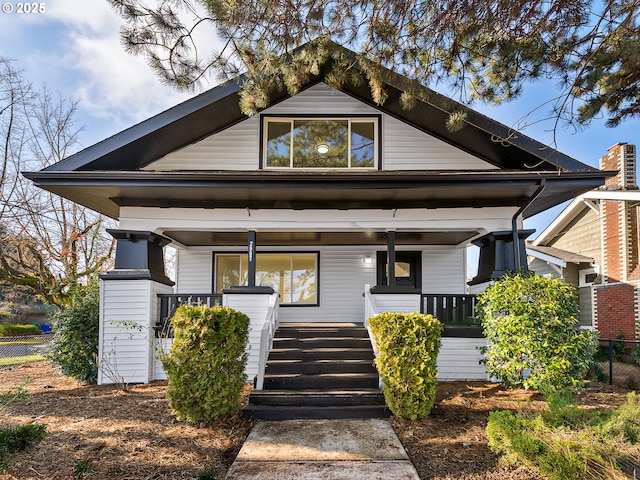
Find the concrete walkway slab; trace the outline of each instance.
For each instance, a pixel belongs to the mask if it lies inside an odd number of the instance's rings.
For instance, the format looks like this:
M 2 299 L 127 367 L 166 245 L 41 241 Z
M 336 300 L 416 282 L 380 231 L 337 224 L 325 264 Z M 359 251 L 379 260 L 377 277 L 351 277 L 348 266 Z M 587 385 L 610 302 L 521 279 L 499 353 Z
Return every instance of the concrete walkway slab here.
M 417 473 L 387 419 L 363 419 L 359 420 L 316 420 L 264 421 L 258 422 L 248 436 L 235 461 L 226 476 L 227 480 L 263 479 L 328 480 L 356 479 L 381 480 L 397 479 L 406 480 L 419 480 Z

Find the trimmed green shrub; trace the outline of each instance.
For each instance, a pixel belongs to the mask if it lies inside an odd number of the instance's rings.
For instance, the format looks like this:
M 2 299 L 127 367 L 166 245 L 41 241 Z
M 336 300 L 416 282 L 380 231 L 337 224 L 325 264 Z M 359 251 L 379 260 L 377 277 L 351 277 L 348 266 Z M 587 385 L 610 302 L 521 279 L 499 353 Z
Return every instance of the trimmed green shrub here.
M 426 417 L 434 405 L 437 382 L 436 360 L 440 346 L 440 337 L 444 326 L 434 316 L 417 313 L 400 313 L 386 312 L 367 319 L 379 350 L 379 354 L 375 361 L 379 373 L 382 379 L 385 402 L 395 416 L 406 419 L 414 420 Z
M 98 372 L 97 360 L 99 332 L 99 287 L 97 282 L 93 282 L 86 288 L 84 296 L 79 295 L 75 298 L 73 304 L 67 309 L 56 314 L 53 318 L 53 327 L 54 335 L 51 344 L 51 350 L 46 355 L 64 374 L 84 383 L 96 383 Z
M 38 326 L 29 324 L 25 325 L 21 324 L 0 324 L 0 336 L 20 336 L 37 335 L 41 335 L 42 333 Z
M 45 424 L 38 424 L 34 423 L 14 427 L 10 426 L 0 427 L 0 472 L 5 471 L 7 464 L 7 457 L 8 453 L 17 452 L 37 443 L 46 437 L 47 433 Z
M 247 359 L 245 351 L 248 339 L 249 318 L 244 314 L 228 307 L 180 306 L 171 320 L 174 331 L 174 339 L 169 355 L 160 358 L 168 378 L 167 397 L 171 408 L 177 419 L 191 423 L 221 419 L 235 414 L 242 408 L 240 398 L 246 378 L 244 371 Z
M 506 385 L 537 389 L 544 388 L 548 391 L 580 384 L 592 360 L 592 343 L 591 332 L 579 330 L 577 296 L 575 288 L 559 279 L 527 274 L 516 274 L 501 278 L 478 296 L 477 313 L 481 321 L 488 345 L 480 349 L 484 356 L 483 361 L 490 375 L 499 379 Z

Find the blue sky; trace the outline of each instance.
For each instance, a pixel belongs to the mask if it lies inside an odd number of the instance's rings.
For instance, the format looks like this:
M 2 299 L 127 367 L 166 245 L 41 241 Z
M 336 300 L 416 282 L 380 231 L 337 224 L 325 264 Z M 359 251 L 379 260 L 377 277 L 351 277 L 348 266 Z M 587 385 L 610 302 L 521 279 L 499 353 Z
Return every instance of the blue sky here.
M 0 55 L 15 60 L 14 66 L 24 70 L 25 77 L 37 86 L 45 82 L 49 88 L 65 96 L 79 99 L 78 125 L 84 125 L 80 147 L 86 147 L 187 99 L 191 95 L 163 86 L 146 64 L 144 59 L 126 54 L 120 43 L 118 34 L 120 19 L 104 0 L 50 0 L 42 3 L 45 12 L 17 14 L 18 2 L 0 0 L 3 5 L 0 14 Z M 561 126 L 556 133 L 556 148 L 564 153 L 590 165 L 597 166 L 599 158 L 606 153 L 608 147 L 618 142 L 640 143 L 640 120 L 628 121 L 614 129 L 606 128 L 603 120 L 594 120 L 591 125 L 577 132 Z M 520 122 L 526 114 L 557 95 L 552 82 L 531 84 L 519 99 L 499 107 L 475 104 L 474 109 L 520 131 Z M 545 121 L 528 126 L 523 133 L 545 144 L 553 143 L 552 121 Z M 525 221 L 525 227 L 542 231 L 560 209 L 556 208 Z M 543 107 L 528 119 L 530 123 L 545 117 L 549 110 Z

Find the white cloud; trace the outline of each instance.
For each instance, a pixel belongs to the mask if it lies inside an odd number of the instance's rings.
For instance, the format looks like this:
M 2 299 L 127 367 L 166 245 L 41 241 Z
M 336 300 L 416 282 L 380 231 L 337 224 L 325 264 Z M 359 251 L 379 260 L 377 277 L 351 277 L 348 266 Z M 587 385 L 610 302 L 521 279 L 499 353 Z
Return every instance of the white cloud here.
M 81 98 L 80 106 L 90 115 L 108 123 L 109 133 L 127 127 L 163 110 L 184 99 L 188 96 L 161 84 L 143 58 L 130 55 L 125 52 L 119 38 L 119 18 L 104 0 L 92 0 L 83 2 L 83 6 L 79 8 L 76 0 L 59 0 L 49 13 L 57 20 L 64 23 L 67 28 L 65 43 L 66 47 L 62 56 L 62 63 L 72 72 L 73 96 Z
M 188 98 L 191 94 L 181 92 L 162 84 L 143 58 L 127 54 L 120 42 L 119 33 L 121 19 L 105 0 L 48 0 L 45 13 L 19 16 L 15 14 L 0 16 L 0 54 L 17 60 L 19 68 L 24 68 L 26 77 L 37 85 L 46 82 L 52 90 L 61 92 L 64 97 L 80 98 L 79 111 L 80 123 L 87 124 L 87 130 L 83 136 L 92 142 L 117 132 L 164 110 Z M 215 44 L 213 31 L 209 30 L 198 34 L 200 41 L 209 48 Z

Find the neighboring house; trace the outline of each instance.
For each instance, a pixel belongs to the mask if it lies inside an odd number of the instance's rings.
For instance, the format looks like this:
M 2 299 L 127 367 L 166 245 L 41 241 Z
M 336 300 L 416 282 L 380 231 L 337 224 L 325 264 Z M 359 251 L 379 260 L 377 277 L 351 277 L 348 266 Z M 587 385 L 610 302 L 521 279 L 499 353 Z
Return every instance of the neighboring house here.
M 101 278 L 100 361 L 114 361 L 119 374 L 128 382 L 147 382 L 165 376 L 154 353 L 154 327 L 163 324 L 172 304 L 188 299 L 223 303 L 249 314 L 251 323 L 248 377 L 261 376 L 272 330 L 278 322 L 364 322 L 369 315 L 383 311 L 433 311 L 446 325 L 438 366 L 441 379 L 487 379 L 476 348 L 485 342 L 473 317 L 471 292 L 480 291 L 492 280 L 526 262 L 524 240 L 532 231 L 521 231 L 522 220 L 601 185 L 609 174 L 578 162 L 470 109 L 462 130 L 450 133 L 445 126 L 449 111 L 466 108 L 424 87 L 411 110 L 402 109 L 400 99 L 408 80 L 387 71 L 387 101 L 380 107 L 373 101 L 367 83 L 332 88 L 316 77 L 308 78 L 298 95 L 277 94 L 271 106 L 253 117 L 243 115 L 238 106 L 242 77 L 206 92 L 38 172 L 24 174 L 41 187 L 118 220 L 115 268 Z M 478 274 L 467 286 L 466 247 L 473 243 L 481 246 Z M 175 283 L 165 276 L 162 247 L 170 243 L 178 250 Z M 113 381 L 101 371 L 100 383 Z M 345 55 L 356 55 L 334 44 Z
M 581 325 L 592 326 L 604 338 L 615 338 L 621 334 L 627 339 L 638 339 L 640 324 L 640 236 L 638 214 L 640 206 L 640 192 L 636 183 L 636 145 L 621 143 L 611 147 L 606 155 L 599 160 L 601 169 L 618 171 L 617 176 L 607 179 L 604 186 L 576 197 L 527 248 L 530 269 L 540 274 L 550 274 L 560 277 L 579 288 Z

